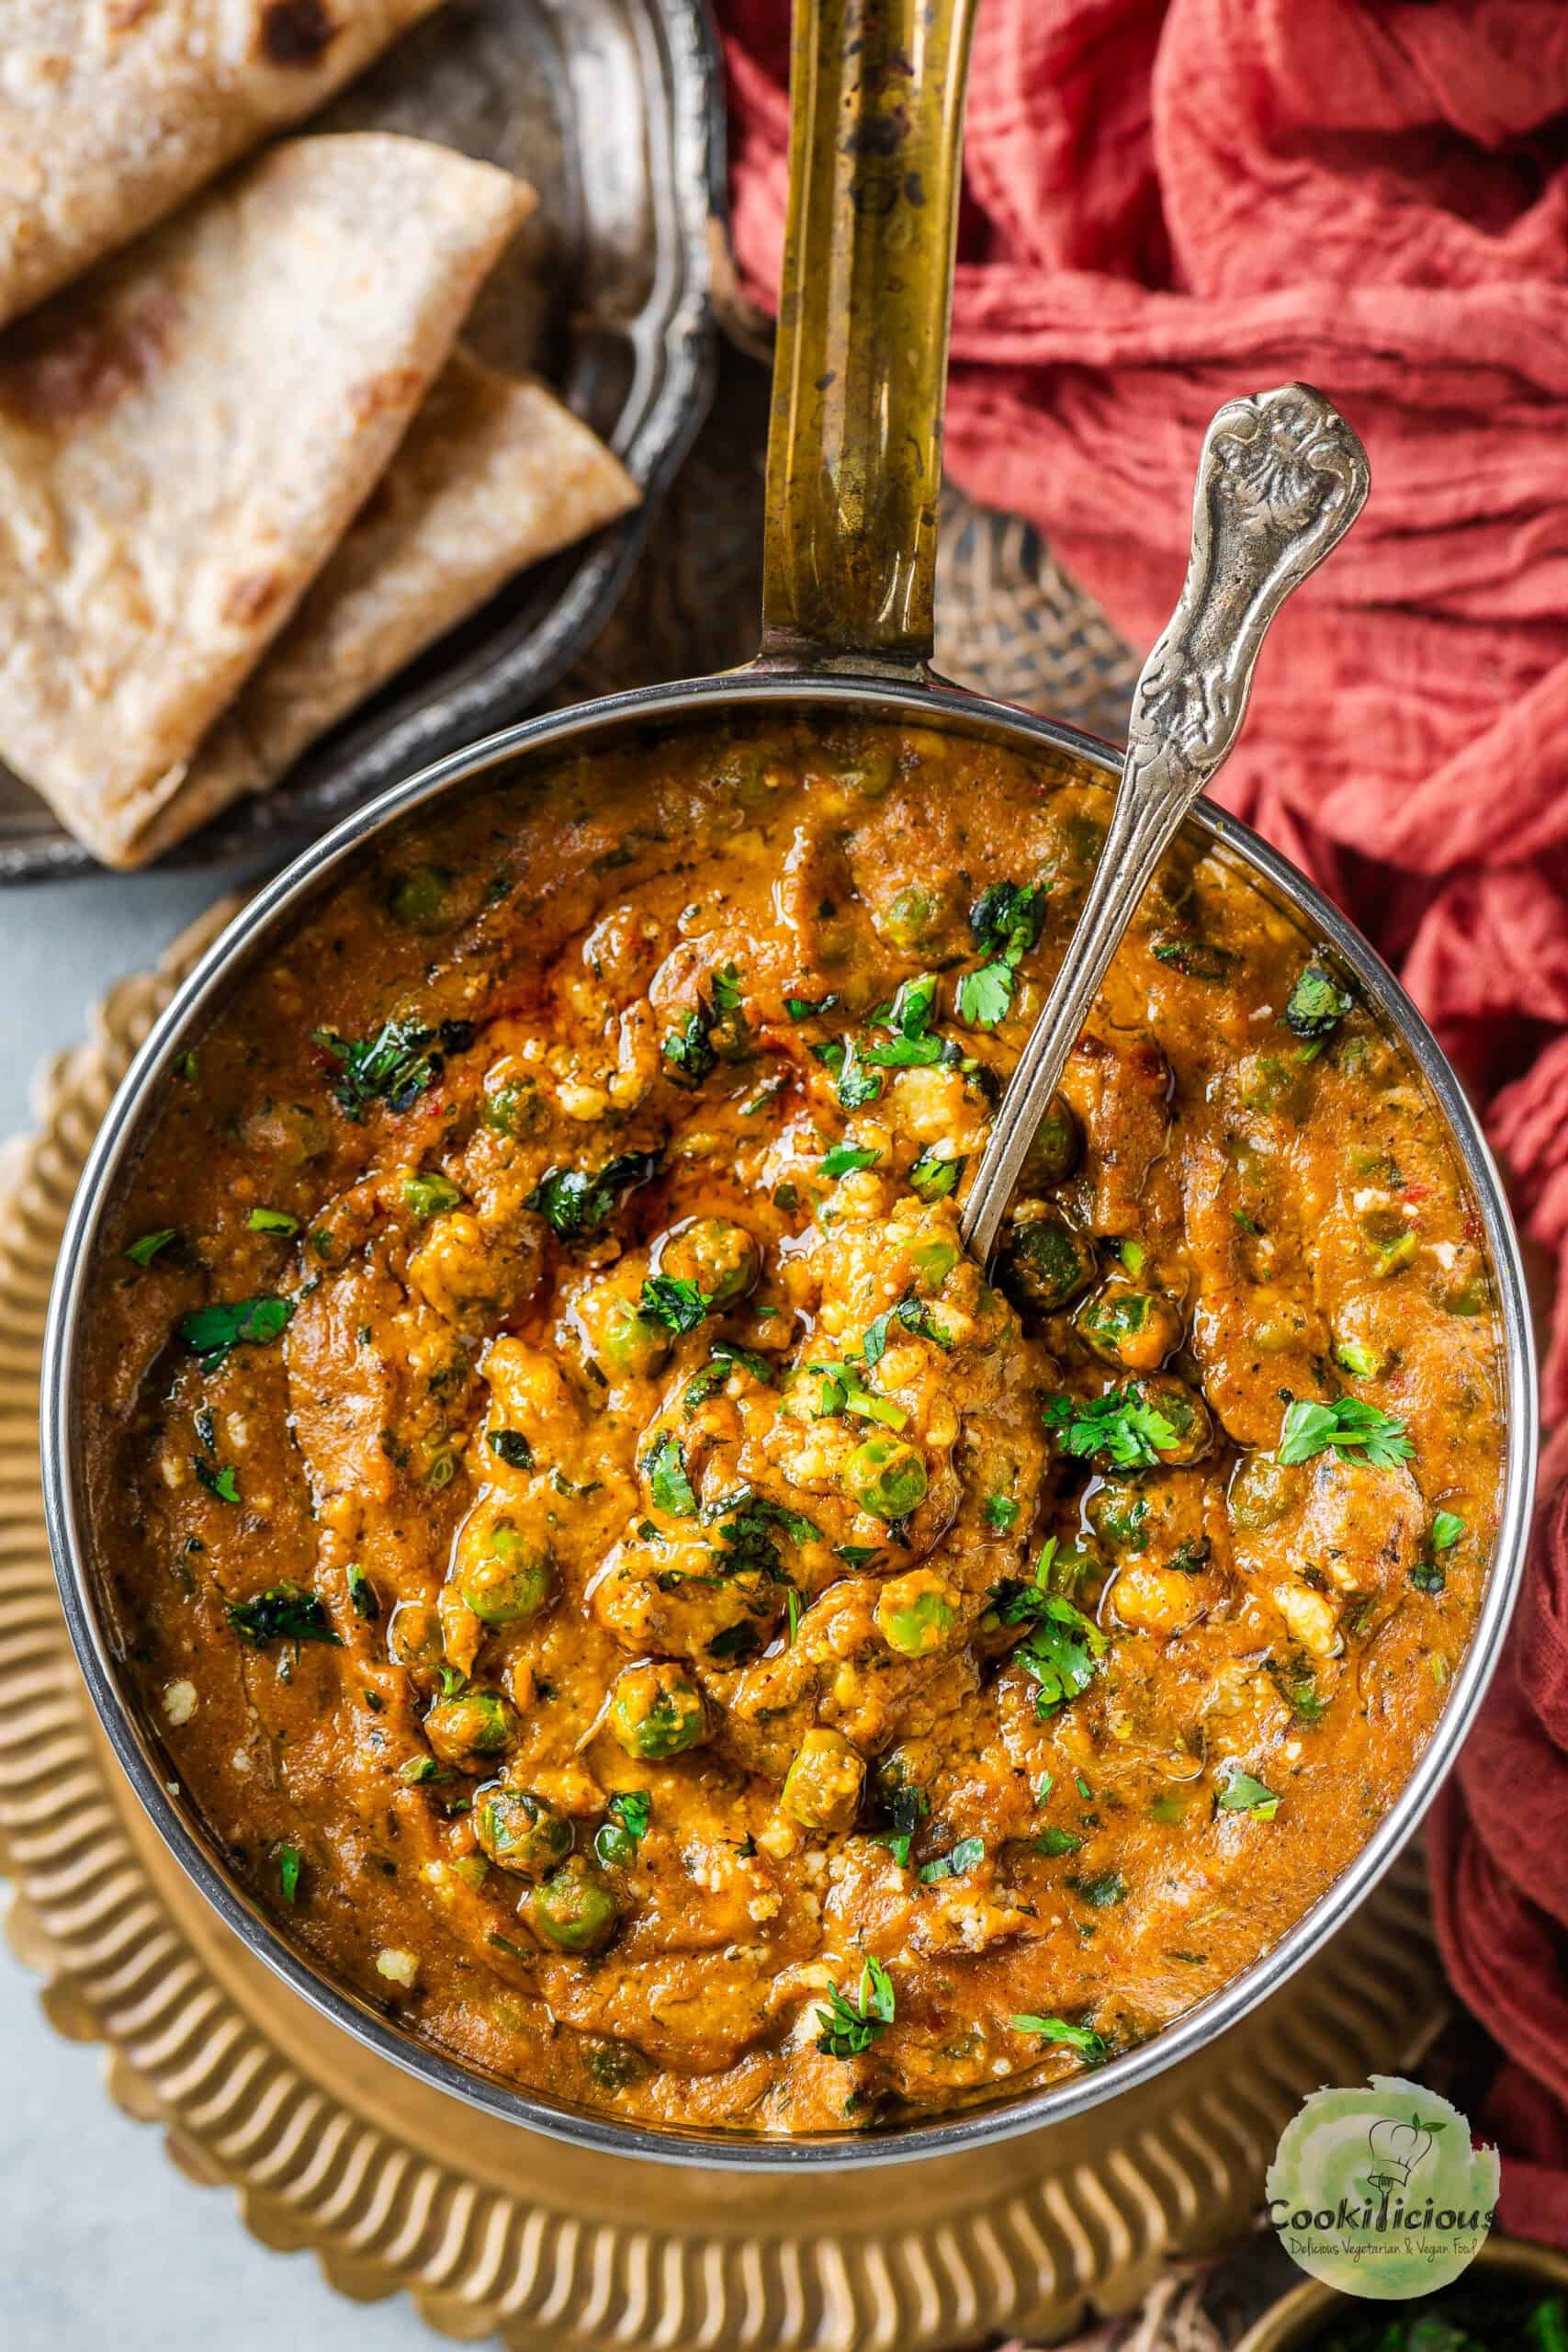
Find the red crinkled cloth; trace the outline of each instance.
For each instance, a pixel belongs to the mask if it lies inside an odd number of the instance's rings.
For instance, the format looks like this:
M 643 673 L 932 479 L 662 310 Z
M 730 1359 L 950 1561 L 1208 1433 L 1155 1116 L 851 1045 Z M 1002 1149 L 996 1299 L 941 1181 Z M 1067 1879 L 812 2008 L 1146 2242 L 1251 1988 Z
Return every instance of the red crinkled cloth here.
M 980 0 L 971 88 L 946 450 L 953 476 L 982 502 L 1029 515 L 1134 645 L 1153 640 L 1184 571 L 1192 471 L 1206 421 L 1225 397 L 1300 376 L 1339 401 L 1368 445 L 1374 492 L 1350 538 L 1288 610 L 1265 654 L 1249 724 L 1216 796 L 1283 848 L 1338 900 L 1396 966 L 1478 1095 L 1529 1233 L 1568 1264 L 1568 6 L 1563 0 Z M 1488 2120 L 1505 2144 L 1504 2221 L 1568 2245 L 1568 1506 L 1561 1499 L 1541 1532 L 1510 1652 L 1436 1822 L 1438 1924 L 1454 1981 L 1509 2053 Z M 774 304 L 785 193 L 787 0 L 720 0 L 730 77 L 735 246 L 749 291 Z M 1549 1425 L 1568 1415 L 1568 1284 L 1561 1284 L 1544 1385 Z

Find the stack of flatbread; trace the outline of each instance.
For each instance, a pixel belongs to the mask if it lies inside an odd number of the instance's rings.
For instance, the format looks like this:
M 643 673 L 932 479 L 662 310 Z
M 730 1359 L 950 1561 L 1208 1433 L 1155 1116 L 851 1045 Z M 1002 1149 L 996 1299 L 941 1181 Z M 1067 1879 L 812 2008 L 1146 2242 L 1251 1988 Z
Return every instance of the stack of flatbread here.
M 621 465 L 540 381 L 497 374 L 457 340 L 480 281 L 536 201 L 512 175 L 424 141 L 371 131 L 278 142 L 149 228 L 247 142 L 318 103 L 433 0 L 0 0 L 0 318 L 13 318 L 0 339 L 0 755 L 107 864 L 141 864 L 242 793 L 265 789 L 312 740 L 527 564 L 626 511 L 637 494 Z

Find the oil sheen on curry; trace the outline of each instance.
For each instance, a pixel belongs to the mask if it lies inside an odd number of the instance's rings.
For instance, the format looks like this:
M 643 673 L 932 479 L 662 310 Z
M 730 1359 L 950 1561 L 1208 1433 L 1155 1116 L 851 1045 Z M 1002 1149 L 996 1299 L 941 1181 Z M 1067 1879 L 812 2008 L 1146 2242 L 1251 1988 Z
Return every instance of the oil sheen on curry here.
M 490 2074 L 628 2119 L 781 2133 L 864 2127 L 1089 2069 L 1146 2039 L 1255 1960 L 1333 1883 L 1405 1782 L 1468 1639 L 1494 1537 L 1500 1464 L 1498 1326 L 1480 1225 L 1432 1100 L 1332 960 L 1200 834 L 1179 844 L 1142 908 L 1043 1125 L 990 1275 L 959 1245 L 958 1204 L 1103 839 L 1104 787 L 957 737 L 774 725 L 649 741 L 517 784 L 397 842 L 315 910 L 164 1082 L 154 1129 L 96 1261 L 88 1437 L 96 1523 L 119 1631 L 170 1759 L 242 1879 L 296 1942 L 416 2032 Z

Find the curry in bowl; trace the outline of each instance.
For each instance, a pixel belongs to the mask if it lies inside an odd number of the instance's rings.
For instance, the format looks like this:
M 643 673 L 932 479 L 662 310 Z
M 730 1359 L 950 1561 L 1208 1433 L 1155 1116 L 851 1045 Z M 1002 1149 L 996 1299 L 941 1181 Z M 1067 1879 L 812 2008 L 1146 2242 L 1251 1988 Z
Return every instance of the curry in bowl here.
M 1432 1098 L 1335 962 L 1204 833 L 1184 835 L 1143 905 L 1045 1121 L 989 1276 L 960 1247 L 957 1203 L 1094 865 L 1110 796 L 1079 769 L 942 733 L 776 718 L 626 744 L 404 826 L 312 909 L 162 1080 L 144 1147 L 101 1223 L 88 1294 L 85 1440 L 92 1541 L 129 1674 L 231 1868 L 312 1962 L 482 2074 L 631 2120 L 776 2134 L 831 2132 L 970 2104 L 1095 2065 L 1148 2038 L 1250 1965 L 1327 1889 L 1390 1809 L 1442 1709 L 1484 1586 L 1502 1488 L 1502 1341 L 1480 1217 Z

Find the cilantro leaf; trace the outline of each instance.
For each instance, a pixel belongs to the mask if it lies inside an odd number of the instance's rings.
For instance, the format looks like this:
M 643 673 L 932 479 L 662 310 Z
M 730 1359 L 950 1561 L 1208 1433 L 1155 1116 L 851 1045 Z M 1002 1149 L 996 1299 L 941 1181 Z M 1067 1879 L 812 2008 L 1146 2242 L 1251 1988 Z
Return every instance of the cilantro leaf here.
M 1063 1452 L 1075 1456 L 1089 1456 L 1103 1450 L 1113 1465 L 1125 1468 L 1156 1466 L 1161 1459 L 1157 1448 L 1175 1446 L 1179 1434 L 1165 1415 L 1146 1402 L 1134 1387 L 1129 1386 L 1087 1400 L 1061 1394 L 1048 1400 L 1043 1415 L 1047 1430 L 1055 1437 Z
M 439 1076 L 447 1056 L 471 1046 L 476 1033 L 472 1023 L 444 1020 L 436 1029 L 412 1019 L 388 1021 L 375 1035 L 366 1040 L 346 1040 L 330 1028 L 312 1032 L 312 1038 L 339 1066 L 338 1075 L 331 1082 L 330 1091 L 347 1118 L 358 1124 L 372 1102 L 379 1102 L 395 1114 L 408 1110 Z
M 635 1840 L 640 1841 L 647 1834 L 651 1823 L 652 1805 L 650 1793 L 644 1790 L 618 1792 L 610 1797 L 607 1807 L 608 1814 L 625 1827 Z
M 639 1311 L 650 1319 L 660 1322 L 678 1333 L 686 1334 L 696 1329 L 709 1313 L 713 1299 L 694 1280 L 657 1275 L 645 1279 L 639 1300 Z
M 288 1213 L 266 1207 L 256 1207 L 250 1212 L 247 1221 L 247 1227 L 250 1231 L 288 1238 L 299 1232 L 299 1220 Z
M 904 982 L 898 989 L 890 1010 L 889 1025 L 902 1037 L 912 1040 L 925 1037 L 930 1029 L 935 1008 L 938 984 L 935 974 L 926 973 Z
M 236 1505 L 241 1498 L 236 1469 L 231 1464 L 216 1466 L 202 1456 L 192 1456 L 192 1465 L 199 1484 L 216 1498 Z
M 578 1169 L 549 1169 L 524 1203 L 526 1207 L 542 1215 L 558 1238 L 570 1240 L 594 1232 L 603 1225 L 624 1193 L 639 1187 L 658 1173 L 663 1158 L 660 1152 L 623 1154 L 613 1159 L 595 1174 Z
M 818 1163 L 820 1174 L 834 1179 L 871 1167 L 883 1156 L 879 1148 L 840 1144 L 831 1148 Z
M 1303 1040 L 1320 1040 L 1329 1035 L 1353 1008 L 1354 997 L 1324 962 L 1314 959 L 1306 964 L 1293 983 L 1283 1016 L 1284 1025 Z
M 1015 974 L 1009 965 L 998 959 L 960 976 L 956 991 L 956 1009 L 960 1019 L 972 1027 L 993 1028 L 1004 1019 L 1011 1006 L 1015 986 Z
M 868 2050 L 893 2023 L 896 2005 L 894 1984 L 885 1966 L 869 1955 L 864 1962 L 852 2001 L 847 1998 L 836 1984 L 829 1987 L 829 2006 L 816 2012 L 821 2030 L 816 2045 L 822 2053 L 842 2058 L 857 2056 Z
M 885 1080 L 877 1071 L 864 1067 L 867 1057 L 860 1053 L 852 1037 L 844 1040 L 842 1059 L 837 1073 L 837 1095 L 841 1107 L 851 1111 L 862 1107 L 882 1095 Z
M 985 1841 L 980 1837 L 971 1837 L 959 1841 L 946 1853 L 936 1857 L 920 1866 L 918 1875 L 921 1883 L 933 1883 L 966 1874 L 985 1859 Z
M 1403 1420 L 1355 1397 L 1342 1396 L 1328 1403 L 1295 1399 L 1289 1406 L 1283 1419 L 1276 1457 L 1282 1464 L 1292 1465 L 1307 1462 L 1332 1446 L 1343 1460 L 1350 1457 L 1359 1448 L 1366 1461 L 1377 1467 L 1392 1468 L 1412 1458 L 1414 1450 Z
M 1155 959 L 1188 977 L 1216 984 L 1227 980 L 1242 959 L 1232 950 L 1186 935 L 1161 934 L 1153 941 L 1150 948 Z
M 1035 2034 L 1046 2041 L 1070 2047 L 1081 2056 L 1087 2067 L 1103 2064 L 1110 2054 L 1109 2045 L 1101 2036 L 1087 2026 L 1073 2026 L 1057 2018 L 1027 2014 L 1013 2014 L 1009 2020 L 1014 2030 Z
M 1033 1839 L 1034 1849 L 1045 1857 L 1058 1857 L 1078 1850 L 1084 1842 L 1081 1836 L 1067 1829 L 1048 1825 Z
M 367 1621 L 377 1621 L 382 1612 L 378 1595 L 364 1569 L 357 1562 L 350 1565 L 345 1574 L 351 1600 L 356 1615 Z
M 908 1170 L 908 1182 L 919 1198 L 929 1204 L 949 1195 L 955 1190 L 966 1165 L 966 1155 L 946 1159 L 929 1149 L 920 1154 Z
M 1006 1532 L 1015 1524 L 1020 1513 L 1020 1506 L 1012 1498 L 998 1493 L 988 1496 L 984 1506 L 984 1516 L 987 1526 L 998 1532 Z
M 216 1371 L 238 1344 L 266 1345 L 282 1334 L 295 1310 L 296 1301 L 279 1296 L 264 1295 L 236 1302 L 213 1304 L 192 1311 L 182 1317 L 177 1326 L 178 1336 L 198 1356 L 203 1372 Z
M 786 1012 L 791 1021 L 797 1023 L 836 1009 L 840 1001 L 837 992 L 829 992 L 818 1001 L 799 995 L 786 995 L 784 1001 Z
M 644 1455 L 642 1464 L 655 1505 L 672 1517 L 688 1518 L 696 1516 L 698 1507 L 695 1494 L 691 1485 L 679 1442 L 671 1431 L 662 1432 Z
M 270 1587 L 248 1601 L 229 1604 L 225 1610 L 226 1622 L 250 1647 L 262 1648 L 276 1641 L 341 1645 L 341 1637 L 333 1627 L 321 1598 L 288 1581 Z
M 150 1265 L 157 1255 L 177 1238 L 177 1228 L 164 1228 L 142 1235 L 127 1247 L 123 1255 L 143 1269 Z
M 989 886 L 970 910 L 970 928 L 979 950 L 999 956 L 1012 967 L 1037 944 L 1043 925 L 1049 883 L 1027 887 L 1003 882 Z
M 487 1431 L 487 1443 L 491 1451 L 509 1467 L 530 1472 L 535 1467 L 535 1456 L 529 1441 L 522 1431 L 502 1428 Z
M 1280 1798 L 1262 1782 L 1233 1763 L 1225 1769 L 1226 1776 L 1215 1795 L 1215 1809 L 1222 1812 L 1242 1812 L 1256 1819 L 1269 1821 L 1277 1815 Z
M 279 1847 L 277 1853 L 279 1888 L 283 1900 L 292 1907 L 296 1901 L 302 1868 L 302 1855 L 299 1847 L 286 1840 Z
M 1088 1688 L 1108 1646 L 1107 1636 L 1073 1605 L 1059 1595 L 1047 1596 L 1028 1634 L 1013 1654 L 1035 1680 L 1035 1714 L 1042 1719 Z

